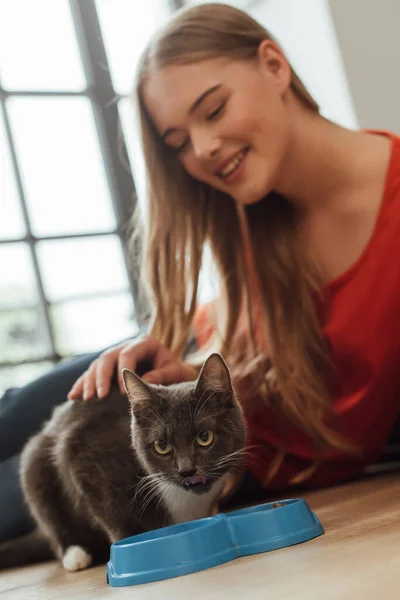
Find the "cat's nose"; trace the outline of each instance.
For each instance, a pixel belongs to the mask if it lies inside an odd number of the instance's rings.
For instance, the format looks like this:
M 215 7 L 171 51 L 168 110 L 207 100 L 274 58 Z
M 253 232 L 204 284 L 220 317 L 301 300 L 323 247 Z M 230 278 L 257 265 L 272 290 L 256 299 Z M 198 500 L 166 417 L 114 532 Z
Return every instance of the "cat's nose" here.
M 197 471 L 197 468 L 195 467 L 188 470 L 179 470 L 179 473 L 182 477 L 183 478 L 191 477 L 195 475 Z

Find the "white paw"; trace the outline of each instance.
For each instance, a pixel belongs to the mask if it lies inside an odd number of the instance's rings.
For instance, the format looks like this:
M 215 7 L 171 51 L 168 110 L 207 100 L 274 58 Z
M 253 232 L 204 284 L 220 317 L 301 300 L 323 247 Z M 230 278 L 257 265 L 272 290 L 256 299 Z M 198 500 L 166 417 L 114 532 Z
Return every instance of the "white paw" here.
M 62 563 L 65 570 L 73 572 L 87 568 L 92 564 L 92 556 L 79 546 L 69 546 L 63 556 Z

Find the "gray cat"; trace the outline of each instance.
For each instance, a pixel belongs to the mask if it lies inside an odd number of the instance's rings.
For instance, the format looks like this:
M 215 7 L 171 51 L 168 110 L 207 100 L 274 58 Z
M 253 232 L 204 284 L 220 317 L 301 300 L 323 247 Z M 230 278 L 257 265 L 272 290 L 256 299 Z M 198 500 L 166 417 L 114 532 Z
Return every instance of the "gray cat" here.
M 242 411 L 232 388 L 228 368 L 220 355 L 212 354 L 205 362 L 197 381 L 165 386 L 147 384 L 137 375 L 125 369 L 123 375 L 128 398 L 115 391 L 106 399 L 83 402 L 69 401 L 58 407 L 41 432 L 30 440 L 23 451 L 21 463 L 21 482 L 27 504 L 37 524 L 37 530 L 29 536 L 12 541 L 0 547 L 0 569 L 57 557 L 67 571 L 75 571 L 108 559 L 110 543 L 147 530 L 216 514 L 219 500 L 240 480 L 245 446 L 245 426 Z

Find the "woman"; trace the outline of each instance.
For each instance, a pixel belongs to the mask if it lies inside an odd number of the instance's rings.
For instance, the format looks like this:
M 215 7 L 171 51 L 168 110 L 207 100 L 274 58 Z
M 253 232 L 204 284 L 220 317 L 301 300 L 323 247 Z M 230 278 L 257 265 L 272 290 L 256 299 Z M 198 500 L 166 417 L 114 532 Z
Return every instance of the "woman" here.
M 282 490 L 300 481 L 310 486 L 333 484 L 357 475 L 380 454 L 398 417 L 400 380 L 396 373 L 400 346 L 400 320 L 397 309 L 400 290 L 398 241 L 400 233 L 400 139 L 389 133 L 348 131 L 322 118 L 317 107 L 277 45 L 263 27 L 242 12 L 225 5 L 207 4 L 178 13 L 147 47 L 139 68 L 136 89 L 148 175 L 149 217 L 145 240 L 145 273 L 152 310 L 150 336 L 139 342 L 127 342 L 100 355 L 79 378 L 68 395 L 72 399 L 107 396 L 113 375 L 125 367 L 133 369 L 144 358 L 154 363 L 145 380 L 164 384 L 196 378 L 202 352 L 221 351 L 229 365 L 249 424 L 249 476 L 242 491 L 246 494 L 252 488 Z M 196 308 L 199 273 L 205 246 L 209 244 L 221 278 L 216 300 L 206 307 Z M 183 349 L 192 330 L 200 350 L 190 361 L 183 358 Z M 273 379 L 276 390 L 272 392 L 267 379 Z

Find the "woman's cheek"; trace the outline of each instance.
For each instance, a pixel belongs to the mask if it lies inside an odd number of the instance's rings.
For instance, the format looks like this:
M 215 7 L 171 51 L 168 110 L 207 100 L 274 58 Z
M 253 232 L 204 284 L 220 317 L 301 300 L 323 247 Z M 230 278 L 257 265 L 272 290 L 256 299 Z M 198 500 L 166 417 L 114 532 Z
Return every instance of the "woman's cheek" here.
M 189 157 L 185 157 L 181 159 L 181 163 L 184 169 L 189 175 L 198 180 L 205 181 L 206 175 L 195 157 L 193 155 Z

